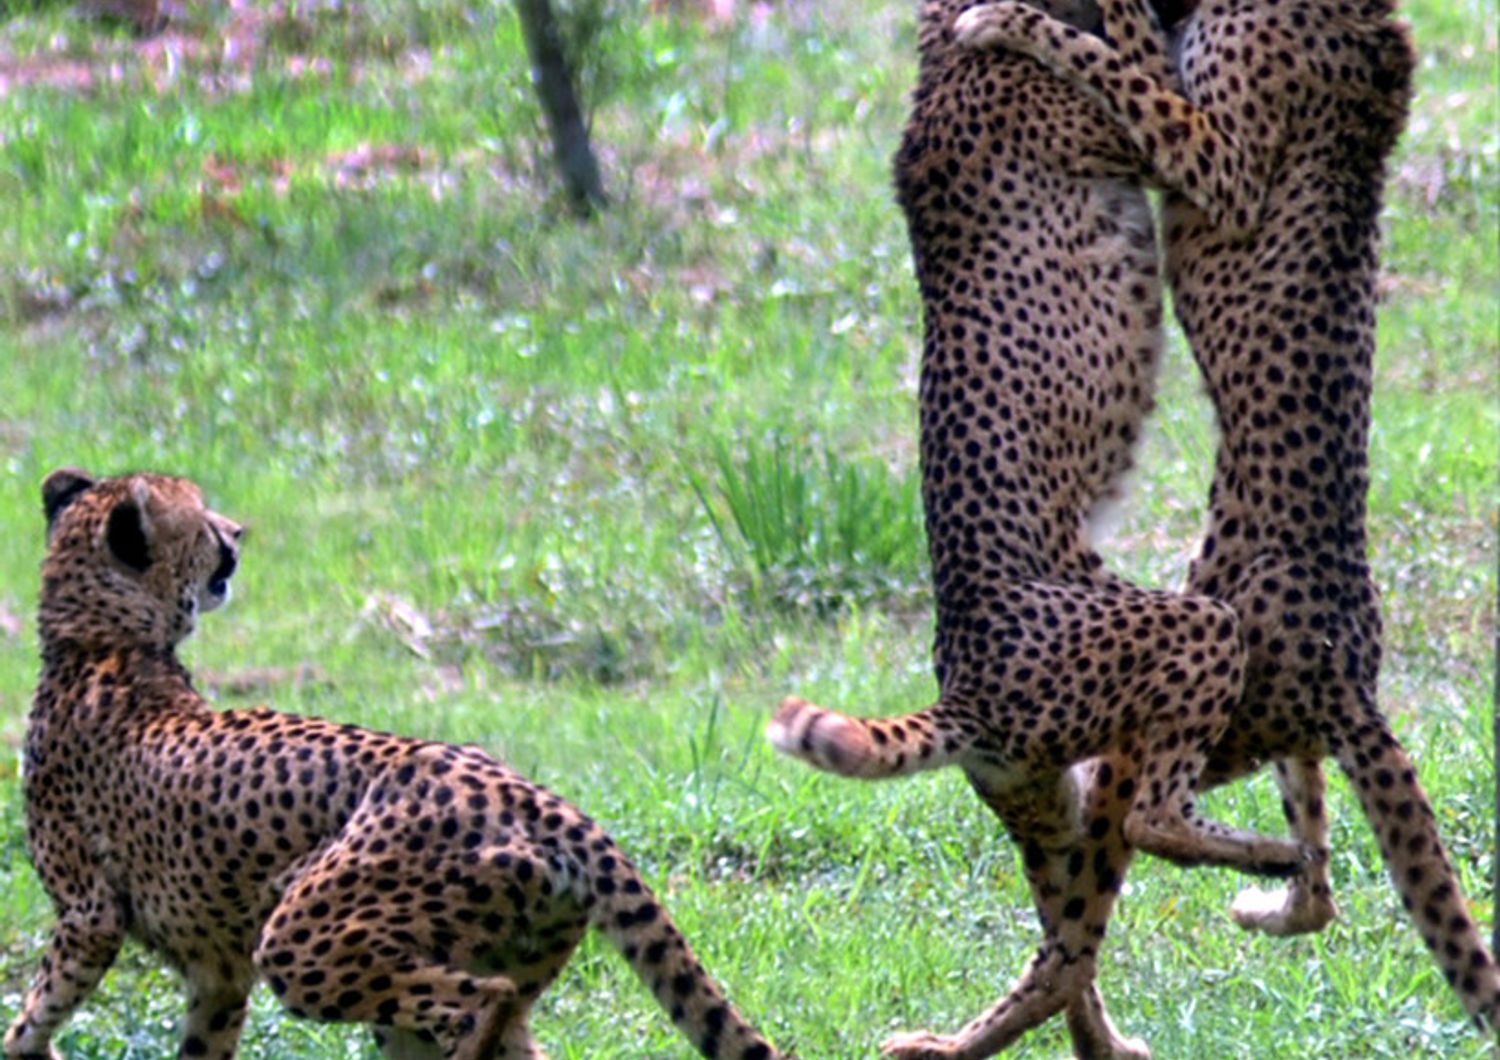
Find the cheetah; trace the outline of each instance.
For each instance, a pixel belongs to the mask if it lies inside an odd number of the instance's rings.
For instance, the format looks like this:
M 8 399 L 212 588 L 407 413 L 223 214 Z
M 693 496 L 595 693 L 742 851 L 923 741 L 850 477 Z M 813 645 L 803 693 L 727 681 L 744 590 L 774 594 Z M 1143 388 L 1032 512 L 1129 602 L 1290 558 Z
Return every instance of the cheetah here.
M 1012 994 L 950 1038 L 915 1032 L 884 1043 L 891 1057 L 988 1056 L 1063 1007 L 1083 1055 L 1144 1055 L 1144 1047 L 1114 1032 L 1093 982 L 1097 951 L 1132 847 L 1187 864 L 1215 864 L 1282 878 L 1298 872 L 1306 855 L 1299 843 L 1236 832 L 1197 816 L 1195 780 L 1242 692 L 1244 649 L 1235 612 L 1206 596 L 1139 589 L 1105 570 L 1090 538 L 1103 508 L 1116 499 L 1143 421 L 1153 405 L 1162 315 L 1158 254 L 1139 152 L 1089 97 L 1026 59 L 976 54 L 956 45 L 951 26 L 967 0 L 927 0 L 919 17 L 920 70 L 895 174 L 923 300 L 924 334 L 919 402 L 923 499 L 936 599 L 935 668 L 941 698 L 927 710 L 883 720 L 858 719 L 791 697 L 784 701 L 767 731 L 774 747 L 824 770 L 861 778 L 891 777 L 956 765 L 1017 842 L 1044 928 L 1043 945 Z M 1097 7 L 1074 3 L 1051 9 L 1092 31 L 1100 29 Z M 1079 859 L 1084 835 L 1098 842 L 1089 861 Z
M 1215 406 L 1221 434 L 1204 540 L 1187 578 L 1190 590 L 1228 603 L 1240 617 L 1248 652 L 1244 694 L 1199 776 L 1200 788 L 1216 786 L 1273 762 L 1288 822 L 1312 856 L 1281 892 L 1243 892 L 1230 911 L 1240 926 L 1281 936 L 1320 929 L 1337 913 L 1328 878 L 1328 837 L 1321 760 L 1332 755 L 1348 776 L 1376 833 L 1396 888 L 1463 1005 L 1481 1027 L 1500 1027 L 1500 974 L 1470 915 L 1412 762 L 1376 705 L 1382 618 L 1367 556 L 1366 511 L 1379 214 L 1387 161 L 1406 122 L 1415 58 L 1407 27 L 1395 21 L 1393 0 L 1205 0 L 1167 12 L 1182 90 L 1104 42 L 1038 10 L 1007 1 L 967 11 L 956 28 L 965 45 L 998 56 L 1028 55 L 1095 99 L 1151 161 L 1152 181 L 1163 187 L 1167 273 L 1176 309 Z M 1118 39 L 1139 40 L 1159 31 L 1141 0 L 1101 0 Z
M 483 1060 L 543 1057 L 528 1028 L 528 1012 L 592 924 L 617 946 L 692 1044 L 706 1057 L 764 1060 L 779 1055 L 727 1002 L 627 857 L 592 819 L 477 748 L 428 742 L 268 710 L 216 711 L 196 691 L 175 650 L 203 613 L 224 604 L 240 557 L 241 527 L 206 507 L 199 487 L 185 479 L 146 473 L 103 479 L 67 468 L 49 475 L 42 490 L 49 537 L 40 603 L 41 676 L 26 734 L 24 788 L 30 851 L 58 917 L 45 959 L 3 1044 L 7 1058 L 59 1058 L 53 1034 L 97 984 L 128 934 L 165 957 L 187 980 L 189 999 L 180 1057 L 234 1057 L 252 985 L 258 977 L 299 1017 L 370 1024 L 386 1057 Z

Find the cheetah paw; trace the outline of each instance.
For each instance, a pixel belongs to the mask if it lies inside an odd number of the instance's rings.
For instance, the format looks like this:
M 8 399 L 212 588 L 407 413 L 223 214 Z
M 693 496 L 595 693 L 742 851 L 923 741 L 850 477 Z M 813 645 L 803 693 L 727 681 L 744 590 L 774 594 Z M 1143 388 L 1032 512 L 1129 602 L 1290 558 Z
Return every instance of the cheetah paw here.
M 955 1037 L 918 1031 L 895 1035 L 881 1044 L 881 1055 L 898 1060 L 953 1060 L 964 1055 Z
M 1270 891 L 1250 887 L 1238 893 L 1231 906 L 1230 913 L 1235 922 L 1243 929 L 1280 937 L 1319 932 L 1338 916 L 1338 908 L 1331 898 L 1319 900 L 1310 896 L 1303 890 L 1294 886 Z
M 1030 40 L 1030 34 L 1026 31 L 1028 23 L 1037 21 L 1036 12 L 1010 0 L 984 4 L 970 8 L 959 15 L 953 26 L 955 41 L 962 48 L 973 50 L 986 50 L 1017 46 Z

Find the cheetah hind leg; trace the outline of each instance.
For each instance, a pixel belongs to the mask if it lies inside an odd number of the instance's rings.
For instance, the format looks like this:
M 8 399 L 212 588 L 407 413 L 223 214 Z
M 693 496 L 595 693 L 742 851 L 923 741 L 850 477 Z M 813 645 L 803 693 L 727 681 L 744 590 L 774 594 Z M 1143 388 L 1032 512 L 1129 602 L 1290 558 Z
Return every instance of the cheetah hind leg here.
M 1133 793 L 1133 805 L 1124 821 L 1124 838 L 1134 848 L 1185 866 L 1212 865 L 1234 868 L 1254 875 L 1287 878 L 1297 875 L 1313 860 L 1311 851 L 1299 842 L 1242 831 L 1198 816 L 1195 803 L 1196 789 L 1209 757 L 1208 751 L 1228 723 L 1229 714 L 1242 695 L 1243 651 L 1235 642 L 1230 659 L 1197 652 L 1173 659 L 1134 688 L 1135 699 L 1155 705 L 1141 736 L 1145 746 L 1139 785 Z
M 889 1038 L 881 1045 L 881 1055 L 896 1060 L 975 1060 L 996 1055 L 1025 1031 L 1042 1023 L 1066 1004 L 1069 1028 L 1073 1035 L 1076 1055 L 1091 1060 L 1151 1060 L 1152 1052 L 1143 1041 L 1122 1036 L 1111 1022 L 1095 983 L 1078 983 L 1056 954 L 1039 954 L 1015 987 L 996 1005 L 953 1036 L 922 1031 L 902 1033 Z
M 289 965 L 293 962 L 277 959 L 285 951 L 281 938 L 274 934 L 262 941 L 257 960 L 281 1001 L 295 1014 L 333 1021 L 378 1024 L 384 1037 L 398 1031 L 407 1033 L 395 1036 L 396 1048 L 409 1048 L 411 1039 L 436 1042 L 441 1060 L 490 1060 L 525 1014 L 515 984 L 504 976 L 475 976 L 441 964 L 421 964 L 385 973 L 372 972 L 364 990 L 349 990 L 332 1005 L 318 1005 L 305 993 L 308 977 Z M 381 940 L 376 940 L 367 952 L 379 950 Z
M 1150 1060 L 1152 1053 L 1143 1040 L 1122 1036 L 1110 1017 L 1097 982 L 1097 964 L 1111 912 L 1134 854 L 1123 837 L 1123 822 L 1132 805 L 1120 792 L 1138 781 L 1139 760 L 1128 745 L 1062 772 L 1050 797 L 1044 796 L 1031 806 L 986 794 L 981 785 L 970 778 L 982 800 L 999 816 L 1021 848 L 1025 872 L 1048 939 L 1044 946 L 1056 947 L 1084 970 L 1079 973 L 1080 988 L 1067 997 L 1066 1018 L 1075 1056 L 1092 1060 Z
M 1152 1060 L 1151 1050 L 1142 1039 L 1124 1037 L 1110 1018 L 1097 985 L 1092 983 L 1069 1002 L 1066 1018 L 1077 1056 L 1095 1060 Z
M 1073 802 L 1080 809 L 1075 847 L 1061 857 L 1053 855 L 1051 870 L 1058 882 L 1051 917 L 1059 926 L 1059 934 L 1066 937 L 1069 926 L 1086 934 L 1086 945 L 1102 947 L 1106 925 L 1134 854 L 1123 838 L 1123 821 L 1131 807 L 1117 792 L 1127 780 L 1134 780 L 1137 764 L 1127 747 L 1070 769 L 1067 779 L 1074 785 Z M 1096 980 L 1092 980 L 1067 1002 L 1066 1019 L 1076 1056 L 1093 1060 L 1151 1060 L 1152 1054 L 1145 1040 L 1123 1036 L 1111 1019 Z M 1096 907 L 1091 917 L 1070 917 L 1069 903 L 1083 893 Z M 1080 854 L 1084 870 L 1077 869 Z M 1097 975 L 1097 951 L 1093 956 Z
M 1065 1007 L 1069 998 L 1090 986 L 1092 970 L 1064 960 L 1057 947 L 1045 947 L 1034 958 L 1014 987 L 996 1004 L 952 1036 L 922 1031 L 903 1033 L 887 1039 L 881 1046 L 882 1055 L 897 1060 L 978 1060 L 996 1055 L 1026 1031 L 1037 1026 Z
M 1234 868 L 1255 875 L 1288 879 L 1304 872 L 1314 859 L 1310 851 L 1298 842 L 1271 838 L 1235 829 L 1198 817 L 1187 784 L 1169 779 L 1174 772 L 1181 778 L 1195 773 L 1194 762 L 1181 758 L 1157 757 L 1147 762 L 1147 794 L 1159 787 L 1169 787 L 1167 797 L 1156 803 L 1146 794 L 1139 798 L 1125 822 L 1126 840 L 1137 849 L 1186 867 L 1210 865 Z M 1169 790 L 1176 783 L 1178 790 Z
M 1134 776 L 1135 759 L 1125 750 L 1058 774 L 1055 783 L 1035 785 L 1019 796 L 987 792 L 979 779 L 970 777 L 978 796 L 997 814 L 1022 851 L 1026 873 L 1047 937 L 1023 976 L 1005 997 L 954 1035 L 940 1035 L 923 1031 L 898 1035 L 883 1043 L 883 1053 L 898 1060 L 932 1060 L 940 1057 L 973 1060 L 994 1055 L 1064 1007 L 1076 1055 L 1091 1060 L 1150 1060 L 1151 1052 L 1144 1042 L 1122 1036 L 1110 1019 L 1095 981 L 1098 950 L 1113 903 L 1132 853 L 1123 839 L 1122 822 L 1132 803 L 1120 794 L 1120 785 Z
M 1230 908 L 1231 916 L 1240 927 L 1276 936 L 1316 933 L 1337 917 L 1339 910 L 1333 898 L 1328 871 L 1329 855 L 1328 825 L 1325 809 L 1325 780 L 1319 761 L 1312 759 L 1290 759 L 1276 762 L 1275 773 L 1288 823 L 1311 855 L 1303 870 L 1291 879 L 1286 887 L 1271 891 L 1251 887 L 1239 892 Z

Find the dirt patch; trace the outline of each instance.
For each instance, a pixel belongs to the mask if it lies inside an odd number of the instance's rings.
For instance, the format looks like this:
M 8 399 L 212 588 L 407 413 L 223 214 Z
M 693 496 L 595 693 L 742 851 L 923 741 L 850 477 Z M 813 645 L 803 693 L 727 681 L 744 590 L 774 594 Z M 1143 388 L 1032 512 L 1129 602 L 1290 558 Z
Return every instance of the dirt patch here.
M 369 596 L 358 623 L 393 637 L 416 657 L 434 665 L 433 688 L 451 690 L 462 686 L 465 660 L 479 658 L 517 678 L 555 680 L 578 675 L 599 684 L 617 684 L 650 676 L 656 636 L 627 620 L 609 624 L 562 615 L 534 601 L 521 600 L 469 609 L 440 610 L 428 614 L 406 599 L 379 591 Z
M 228 0 L 221 6 L 200 10 L 162 4 L 158 30 L 136 39 L 81 29 L 76 38 L 58 33 L 41 52 L 18 54 L 0 50 L 0 98 L 16 90 L 37 87 L 88 95 L 123 86 L 164 94 L 178 89 L 185 79 L 209 94 L 249 91 L 255 74 L 270 70 L 294 79 L 332 77 L 336 59 L 348 66 L 352 80 L 361 81 L 370 62 L 396 62 L 404 78 L 415 82 L 431 74 L 431 56 L 423 49 L 411 48 L 379 31 L 355 5 L 279 2 L 268 5 L 247 0 Z M 99 13 L 134 21 L 128 10 L 142 5 L 116 0 L 89 0 L 95 10 L 80 6 L 79 14 Z
M 266 696 L 279 688 L 288 687 L 298 691 L 309 688 L 330 689 L 333 683 L 321 668 L 309 662 L 290 667 L 251 667 L 224 673 L 209 671 L 200 672 L 196 680 L 212 698 L 258 698 Z
M 506 189 L 517 185 L 517 176 L 497 164 L 493 157 L 478 151 L 467 151 L 445 159 L 418 144 L 364 144 L 318 157 L 241 159 L 212 154 L 204 163 L 199 187 L 201 211 L 206 220 L 225 220 L 237 226 L 248 226 L 233 200 L 248 187 L 267 190 L 278 196 L 287 194 L 295 180 L 325 183 L 341 191 L 368 191 L 394 181 L 418 181 L 438 199 L 469 175 L 485 175 Z
M 1376 285 L 1377 298 L 1382 302 L 1398 296 L 1409 296 L 1417 298 L 1431 298 L 1441 294 L 1444 289 L 1444 282 L 1437 278 L 1411 275 L 1383 270 L 1378 275 Z

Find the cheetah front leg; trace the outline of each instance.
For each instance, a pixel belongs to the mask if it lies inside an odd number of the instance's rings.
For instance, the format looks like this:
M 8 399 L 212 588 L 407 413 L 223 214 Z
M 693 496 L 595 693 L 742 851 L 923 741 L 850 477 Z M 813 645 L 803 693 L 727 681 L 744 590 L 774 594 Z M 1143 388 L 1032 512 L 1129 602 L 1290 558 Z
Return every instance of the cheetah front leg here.
M 117 898 L 101 883 L 89 897 L 61 911 L 40 969 L 23 1002 L 20 1013 L 7 1032 L 4 1042 L 5 1057 L 15 1060 L 60 1060 L 61 1055 L 50 1039 L 91 992 L 112 963 L 124 939 L 126 918 Z
M 1127 747 L 1071 770 L 1080 812 L 1077 844 L 1060 863 L 1054 858 L 1053 872 L 1063 881 L 1051 908 L 1065 941 L 1070 932 L 1079 939 L 1072 944 L 1080 948 L 1102 946 L 1107 924 L 1134 854 L 1125 839 L 1123 823 L 1131 807 L 1131 799 L 1120 794 L 1137 781 L 1138 763 Z M 1092 1060 L 1151 1060 L 1151 1051 L 1143 1039 L 1124 1037 L 1112 1022 L 1096 982 L 1092 981 L 1068 1002 L 1066 1018 L 1076 1057 Z M 1081 899 L 1085 904 L 1081 915 L 1076 904 Z
M 1271 892 L 1251 887 L 1238 894 L 1230 909 L 1232 918 L 1243 928 L 1278 936 L 1319 932 L 1338 915 L 1328 874 L 1329 854 L 1328 824 L 1325 808 L 1325 778 L 1319 762 L 1313 759 L 1279 760 L 1275 766 L 1275 774 L 1282 796 L 1285 815 L 1294 833 L 1310 855 L 1305 868 L 1284 887 Z
M 1259 223 L 1281 130 L 1272 124 L 1275 109 L 1257 95 L 1256 77 L 1235 82 L 1237 93 L 1225 88 L 1215 97 L 1213 114 L 1180 95 L 1150 69 L 1156 62 L 1148 57 L 1147 68 L 1107 42 L 1079 30 L 1017 0 L 1004 0 L 967 9 L 953 24 L 958 43 L 977 50 L 1006 49 L 1029 55 L 1101 101 L 1149 163 L 1158 182 L 1187 196 L 1227 235 L 1239 239 L 1254 231 Z M 1102 0 L 1107 25 L 1118 40 L 1125 37 L 1124 26 L 1134 26 L 1130 40 L 1145 39 L 1140 16 L 1141 0 Z M 1217 112 L 1258 115 L 1255 122 L 1243 121 L 1235 134 Z

